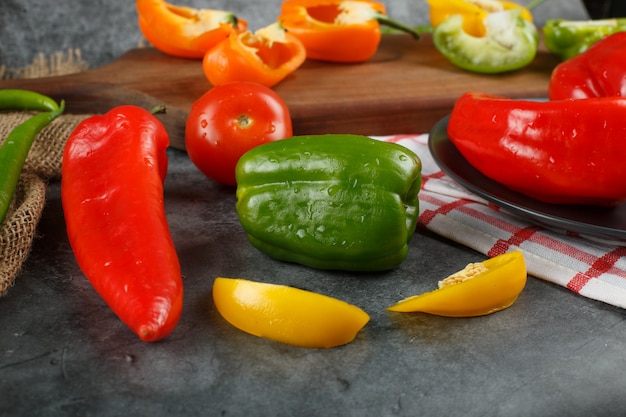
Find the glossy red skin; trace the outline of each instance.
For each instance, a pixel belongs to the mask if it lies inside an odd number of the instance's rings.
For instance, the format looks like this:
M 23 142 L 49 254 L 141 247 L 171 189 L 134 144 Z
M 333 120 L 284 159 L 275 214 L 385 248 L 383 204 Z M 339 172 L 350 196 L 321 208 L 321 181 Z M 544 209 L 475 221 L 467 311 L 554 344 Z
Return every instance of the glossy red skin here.
M 626 153 L 626 100 L 618 97 L 589 98 L 585 100 L 537 101 L 514 100 L 480 93 L 466 93 L 458 99 L 450 116 L 447 133 L 451 141 L 470 164 L 486 176 L 512 189 L 541 201 L 558 204 L 577 204 L 611 206 L 626 201 L 626 165 L 623 158 Z
M 258 84 L 246 82 L 234 82 L 214 87 L 193 103 L 186 122 L 185 144 L 188 155 L 195 166 L 209 178 L 230 186 L 236 186 L 235 167 L 240 157 L 249 150 L 261 144 L 283 139 L 292 136 L 292 122 L 287 106 L 280 96 L 269 88 Z M 243 114 L 252 123 L 248 128 L 244 127 L 238 121 Z
M 626 32 L 617 32 L 597 42 L 586 51 L 568 60 L 561 63 L 553 70 L 549 86 L 549 96 L 550 100 L 573 99 L 581 99 L 593 97 L 601 97 L 614 96 L 626 98 Z
M 93 116 L 81 122 L 70 135 L 63 155 L 61 193 L 68 237 L 79 266 L 94 288 L 121 320 L 144 341 L 154 341 L 164 338 L 173 330 L 180 318 L 183 299 L 183 286 L 179 262 L 165 216 L 163 182 L 167 169 L 167 156 L 165 151 L 170 142 L 163 126 L 150 112 L 135 106 L 120 106 L 101 116 Z

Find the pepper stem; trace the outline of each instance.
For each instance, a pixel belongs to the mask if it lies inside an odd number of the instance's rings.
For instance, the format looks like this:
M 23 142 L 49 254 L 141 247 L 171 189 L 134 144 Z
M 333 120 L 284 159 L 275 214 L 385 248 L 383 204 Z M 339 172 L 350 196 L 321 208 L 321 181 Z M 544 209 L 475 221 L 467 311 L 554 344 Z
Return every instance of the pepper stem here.
M 162 113 L 166 113 L 167 109 L 165 104 L 161 104 L 157 105 L 150 110 L 150 113 L 154 115 L 157 114 Z
M 414 28 L 410 26 L 391 18 L 383 13 L 377 13 L 375 19 L 382 25 L 408 33 L 415 39 L 419 39 L 420 35 L 418 31 Z
M 534 8 L 538 6 L 546 0 L 532 0 L 532 1 L 524 7 L 528 9 L 528 10 L 532 10 Z

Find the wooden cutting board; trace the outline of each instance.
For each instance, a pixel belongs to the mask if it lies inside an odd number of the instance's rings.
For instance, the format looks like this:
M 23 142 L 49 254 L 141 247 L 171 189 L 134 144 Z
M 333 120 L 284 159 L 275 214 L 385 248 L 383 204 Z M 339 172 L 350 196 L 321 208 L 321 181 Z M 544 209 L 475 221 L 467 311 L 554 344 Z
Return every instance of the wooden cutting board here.
M 428 132 L 437 121 L 450 112 L 457 96 L 469 90 L 498 94 L 512 98 L 546 96 L 551 71 L 558 62 L 558 58 L 542 49 L 531 65 L 519 71 L 498 75 L 484 75 L 469 73 L 453 66 L 434 48 L 431 37 L 427 34 L 417 41 L 406 35 L 385 35 L 377 53 L 370 61 L 360 64 L 336 64 L 308 61 L 294 73 L 274 88 L 286 102 L 291 112 L 295 134 L 350 133 L 372 135 Z M 0 81 L 0 88 L 26 88 L 49 95 L 58 100 L 65 99 L 68 113 L 103 113 L 118 105 L 133 104 L 148 108 L 164 103 L 168 109 L 166 114 L 159 116 L 170 133 L 172 146 L 184 149 L 184 127 L 189 108 L 210 86 L 203 74 L 200 61 L 176 58 L 163 54 L 152 48 L 141 48 L 129 51 L 116 61 L 106 66 L 71 75 L 36 79 Z

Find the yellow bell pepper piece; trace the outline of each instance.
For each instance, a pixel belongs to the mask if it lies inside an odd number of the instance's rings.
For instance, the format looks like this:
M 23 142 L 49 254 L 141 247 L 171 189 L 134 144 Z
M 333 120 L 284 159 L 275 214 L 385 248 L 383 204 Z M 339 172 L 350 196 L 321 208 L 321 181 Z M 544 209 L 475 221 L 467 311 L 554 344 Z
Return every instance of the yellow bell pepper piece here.
M 369 315 L 357 307 L 340 300 L 316 293 L 287 286 L 257 282 L 242 279 L 217 277 L 213 286 L 213 297 L 216 308 L 225 319 L 236 328 L 253 335 L 295 346 L 311 348 L 330 348 L 350 343 L 370 319 Z
M 516 3 L 502 0 L 427 0 L 430 7 L 429 9 L 430 21 L 433 28 L 448 18 L 453 15 L 459 14 L 463 16 L 463 28 L 466 33 L 476 37 L 483 37 L 485 34 L 485 26 L 483 22 L 486 17 L 489 13 L 513 9 L 521 9 L 521 13 L 520 17 L 532 23 L 533 19 L 530 10 Z
M 514 303 L 525 286 L 527 277 L 527 270 L 523 255 L 520 251 L 512 251 L 479 263 L 471 263 L 464 269 L 440 282 L 439 289 L 407 298 L 387 308 L 388 311 L 403 312 L 422 312 L 436 315 L 452 317 L 468 317 L 485 315 L 508 308 Z

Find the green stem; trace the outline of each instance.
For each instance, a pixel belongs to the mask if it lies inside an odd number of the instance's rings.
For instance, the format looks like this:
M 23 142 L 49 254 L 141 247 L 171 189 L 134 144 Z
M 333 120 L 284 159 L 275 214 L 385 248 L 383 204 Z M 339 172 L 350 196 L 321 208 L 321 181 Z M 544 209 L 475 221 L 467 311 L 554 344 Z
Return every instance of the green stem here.
M 150 113 L 154 115 L 157 114 L 162 113 L 166 113 L 166 111 L 167 109 L 165 104 L 160 104 L 158 105 L 157 105 L 150 110 Z
M 530 3 L 525 6 L 528 10 L 531 10 L 536 7 L 543 3 L 546 0 L 532 0 Z
M 381 13 L 377 13 L 375 19 L 382 25 L 408 33 L 415 39 L 419 39 L 420 35 L 416 28 L 410 26 L 391 18 L 386 15 Z

